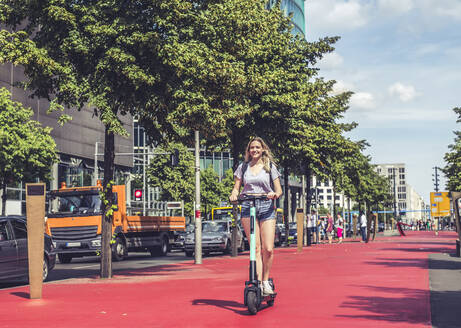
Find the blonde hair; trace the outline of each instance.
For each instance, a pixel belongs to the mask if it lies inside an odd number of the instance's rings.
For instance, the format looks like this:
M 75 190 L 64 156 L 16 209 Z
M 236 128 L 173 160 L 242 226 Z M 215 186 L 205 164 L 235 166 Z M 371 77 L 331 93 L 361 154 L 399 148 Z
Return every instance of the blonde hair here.
M 262 147 L 262 154 L 261 158 L 264 166 L 265 172 L 266 170 L 269 174 L 271 170 L 270 167 L 270 163 L 275 161 L 270 150 L 268 146 L 263 140 L 263 139 L 259 137 L 255 137 L 251 139 L 250 140 L 246 148 L 245 155 L 245 162 L 249 162 L 252 158 L 250 154 L 250 146 L 252 142 L 256 141 L 260 143 Z

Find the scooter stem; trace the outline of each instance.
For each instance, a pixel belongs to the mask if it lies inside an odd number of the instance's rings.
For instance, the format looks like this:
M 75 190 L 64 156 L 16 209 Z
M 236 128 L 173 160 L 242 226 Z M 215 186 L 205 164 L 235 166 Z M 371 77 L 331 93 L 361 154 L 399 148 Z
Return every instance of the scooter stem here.
M 250 259 L 249 276 L 249 280 L 250 282 L 254 282 L 257 280 L 256 275 L 257 277 L 256 270 L 256 244 L 255 229 L 256 213 L 255 200 L 253 199 L 251 203 L 250 210 Z

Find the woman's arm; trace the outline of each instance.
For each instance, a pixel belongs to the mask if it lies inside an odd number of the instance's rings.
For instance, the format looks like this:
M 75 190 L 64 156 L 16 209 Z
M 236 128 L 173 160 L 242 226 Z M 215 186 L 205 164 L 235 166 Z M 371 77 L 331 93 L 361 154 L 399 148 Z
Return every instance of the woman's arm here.
M 274 192 L 272 192 L 268 193 L 267 197 L 270 199 L 276 199 L 278 198 L 283 194 L 280 181 L 280 178 L 276 178 L 273 182 L 274 186 Z
M 239 178 L 235 177 L 234 181 L 234 186 L 231 193 L 229 197 L 229 200 L 232 202 L 237 200 L 238 198 L 241 185 L 241 181 Z

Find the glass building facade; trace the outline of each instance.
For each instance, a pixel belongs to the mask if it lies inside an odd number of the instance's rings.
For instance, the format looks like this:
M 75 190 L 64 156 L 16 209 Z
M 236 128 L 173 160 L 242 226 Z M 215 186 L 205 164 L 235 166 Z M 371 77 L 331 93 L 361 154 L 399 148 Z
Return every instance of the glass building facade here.
M 287 16 L 293 14 L 292 21 L 294 27 L 292 32 L 295 34 L 299 34 L 305 37 L 305 23 L 304 0 L 281 0 L 281 8 Z M 268 0 L 268 8 L 272 8 L 276 4 L 276 0 Z

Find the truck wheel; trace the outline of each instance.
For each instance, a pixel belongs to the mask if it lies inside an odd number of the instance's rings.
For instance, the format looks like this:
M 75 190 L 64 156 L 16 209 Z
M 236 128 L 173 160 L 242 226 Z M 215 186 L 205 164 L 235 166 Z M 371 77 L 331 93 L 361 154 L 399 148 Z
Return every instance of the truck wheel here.
M 169 242 L 167 237 L 165 236 L 162 238 L 161 245 L 150 249 L 151 255 L 154 256 L 166 256 L 169 250 Z
M 112 249 L 112 255 L 114 260 L 117 261 L 123 261 L 127 253 L 126 247 L 124 242 L 121 237 L 117 237 L 115 241 L 115 244 L 113 244 Z
M 70 254 L 58 254 L 58 258 L 60 262 L 60 263 L 65 264 L 70 263 L 72 260 L 72 255 Z
M 48 279 L 49 270 L 49 266 L 48 261 L 45 255 L 43 263 L 43 281 L 46 281 L 47 277 Z

